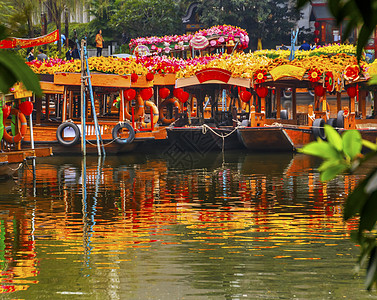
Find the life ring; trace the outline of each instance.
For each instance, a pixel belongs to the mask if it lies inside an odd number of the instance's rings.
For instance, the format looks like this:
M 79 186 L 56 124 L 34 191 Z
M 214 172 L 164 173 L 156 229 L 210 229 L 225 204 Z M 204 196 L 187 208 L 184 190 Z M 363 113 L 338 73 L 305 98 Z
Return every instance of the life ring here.
M 112 136 L 115 141 L 116 142 L 120 144 L 128 144 L 132 143 L 135 137 L 135 132 L 133 128 L 129 123 L 123 122 L 116 125 L 115 125 L 112 131 Z M 128 137 L 127 138 L 123 138 L 118 135 L 120 134 L 118 134 L 121 129 L 127 129 L 129 133 Z
M 164 101 L 160 103 L 159 108 L 159 117 L 160 121 L 164 124 L 170 124 L 175 121 L 175 119 L 174 117 L 170 119 L 166 119 L 163 112 L 163 108 L 169 104 L 172 104 L 179 109 L 180 107 L 178 100 L 175 98 L 168 98 L 170 99 L 165 99 Z
M 6 130 L 4 130 L 3 137 L 8 143 L 17 143 L 21 141 L 23 137 L 26 133 L 27 129 L 27 121 L 25 115 L 17 109 L 13 108 L 12 108 L 10 112 L 11 115 L 13 115 L 17 116 L 19 121 L 21 124 L 18 129 L 18 133 L 14 136 L 10 135 Z
M 136 98 L 136 109 L 134 115 L 134 120 L 137 121 L 139 119 L 144 117 L 144 101 L 140 95 L 139 93 Z
M 59 143 L 64 146 L 69 146 L 77 144 L 80 138 L 80 131 L 78 127 L 75 123 L 71 122 L 65 122 L 61 124 L 60 124 L 56 132 L 56 136 Z M 63 134 L 64 130 L 68 127 L 73 128 L 74 134 L 73 138 L 69 140 L 65 140 L 63 136 Z
M 316 119 L 314 120 L 312 128 L 315 139 L 319 138 L 318 137 L 323 140 L 326 140 L 326 137 L 324 129 L 325 121 L 324 119 L 320 118 L 321 119 Z
M 286 94 L 286 90 L 283 90 L 283 97 L 286 99 L 291 99 L 292 97 L 292 91 L 290 91 L 290 94 Z
M 152 126 L 152 121 L 154 126 L 158 121 L 159 117 L 159 111 L 156 105 L 151 101 L 145 101 L 145 106 L 148 107 L 152 108 L 153 118 L 152 120 L 151 118 L 151 122 L 147 123 L 144 122 L 144 117 L 143 120 L 141 122 L 142 127 L 148 129 L 150 129 Z

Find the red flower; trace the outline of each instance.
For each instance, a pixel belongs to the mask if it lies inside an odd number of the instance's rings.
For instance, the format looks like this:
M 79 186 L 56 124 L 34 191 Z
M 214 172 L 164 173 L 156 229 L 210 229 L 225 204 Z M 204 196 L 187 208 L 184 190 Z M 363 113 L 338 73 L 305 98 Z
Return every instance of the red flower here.
M 308 71 L 308 77 L 311 82 L 318 82 L 320 79 L 322 74 L 317 68 L 313 68 Z
M 346 80 L 355 81 L 359 78 L 359 72 L 360 70 L 358 65 L 352 65 L 354 66 L 349 65 L 345 68 L 344 77 Z
M 261 70 L 257 70 L 253 75 L 254 81 L 258 84 L 265 82 L 267 78 L 267 71 L 263 69 L 259 69 Z
M 333 91 L 335 86 L 334 82 L 334 78 L 332 72 L 331 73 L 330 71 L 325 73 L 325 86 L 327 90 L 327 91 L 331 92 Z
M 136 82 L 138 79 L 138 75 L 136 73 L 132 73 L 134 74 L 131 74 L 131 82 Z

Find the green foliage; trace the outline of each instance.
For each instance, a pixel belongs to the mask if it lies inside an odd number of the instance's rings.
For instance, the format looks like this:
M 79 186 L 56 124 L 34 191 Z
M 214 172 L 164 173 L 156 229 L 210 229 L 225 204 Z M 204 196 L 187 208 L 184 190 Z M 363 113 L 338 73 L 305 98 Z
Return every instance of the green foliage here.
M 39 80 L 35 73 L 26 65 L 23 59 L 22 59 L 12 51 L 0 50 L 0 92 L 4 93 L 8 93 L 10 88 L 17 82 L 22 82 L 28 90 L 32 91 L 38 96 L 42 95 L 42 91 L 40 87 Z M 0 24 L 0 36 L 5 36 L 5 27 Z
M 114 11 L 110 20 L 110 26 L 119 33 L 124 33 L 129 37 L 134 38 L 138 37 L 155 35 L 160 36 L 166 35 L 179 34 L 182 22 L 179 12 L 179 8 L 176 1 L 170 0 L 130 0 L 128 1 L 116 0 L 114 6 Z
M 347 198 L 344 207 L 343 217 L 345 221 L 358 215 L 360 215 L 358 231 L 352 234 L 353 240 L 361 245 L 361 250 L 358 261 L 358 269 L 368 263 L 365 282 L 366 289 L 370 290 L 373 285 L 377 283 L 377 244 L 376 240 L 377 204 L 377 169 L 374 169 L 365 179 L 360 182 Z M 356 130 L 346 130 L 341 137 L 330 125 L 325 125 L 325 130 L 327 142 L 321 141 L 313 142 L 305 146 L 299 151 L 306 154 L 320 157 L 324 160 L 318 169 L 321 173 L 321 180 L 326 181 L 331 179 L 345 171 L 354 171 L 365 161 L 369 160 L 377 154 L 377 144 L 362 139 L 360 133 Z M 363 146 L 372 150 L 366 155 L 362 155 L 361 152 Z
M 258 38 L 262 38 L 263 48 L 270 48 L 282 43 L 290 44 L 290 34 L 300 16 L 299 11 L 291 7 L 289 0 L 262 0 L 258 1 L 248 0 L 240 0 L 236 1 L 228 0 L 219 1 L 215 0 L 208 0 L 206 1 L 200 1 L 199 8 L 200 21 L 208 27 L 221 24 L 227 24 L 241 27 L 247 30 L 251 41 L 249 46 L 256 48 Z
M 346 40 L 354 29 L 358 29 L 359 31 L 357 45 L 357 56 L 359 60 L 362 55 L 363 49 L 367 44 L 369 38 L 372 34 L 377 25 L 377 2 L 374 0 L 327 0 L 330 11 L 335 18 L 338 24 L 346 23 L 346 28 L 343 34 L 343 39 Z M 301 8 L 312 1 L 309 0 L 297 0 L 297 4 L 298 8 Z

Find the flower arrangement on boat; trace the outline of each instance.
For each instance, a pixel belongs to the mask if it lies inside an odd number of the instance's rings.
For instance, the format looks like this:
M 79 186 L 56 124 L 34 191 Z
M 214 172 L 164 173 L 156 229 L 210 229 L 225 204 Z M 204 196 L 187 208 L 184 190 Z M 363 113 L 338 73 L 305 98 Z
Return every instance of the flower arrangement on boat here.
M 228 44 L 232 41 L 233 47 L 238 41 L 237 47 L 240 49 L 247 49 L 249 42 L 249 38 L 248 34 L 245 30 L 235 26 L 227 25 L 217 25 L 219 26 L 214 26 L 208 29 L 204 29 L 199 31 L 194 34 L 177 35 L 158 37 L 154 36 L 150 37 L 141 37 L 131 40 L 129 44 L 130 50 L 133 52 L 140 44 L 148 47 L 150 52 L 160 54 L 169 53 L 172 51 L 179 51 L 188 49 L 190 45 L 191 40 L 196 37 L 203 37 L 207 40 L 206 47 L 221 47 Z

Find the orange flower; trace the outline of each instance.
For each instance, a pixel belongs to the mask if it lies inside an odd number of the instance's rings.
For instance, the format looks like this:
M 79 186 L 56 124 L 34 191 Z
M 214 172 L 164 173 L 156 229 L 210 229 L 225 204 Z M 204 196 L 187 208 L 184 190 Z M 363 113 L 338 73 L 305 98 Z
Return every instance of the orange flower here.
M 308 77 L 311 82 L 318 82 L 320 79 L 322 74 L 317 68 L 313 68 L 311 69 L 310 69 L 308 73 Z
M 345 79 L 351 81 L 356 81 L 359 77 L 359 66 L 357 65 L 352 65 L 354 66 L 349 65 L 345 68 L 344 77 Z

